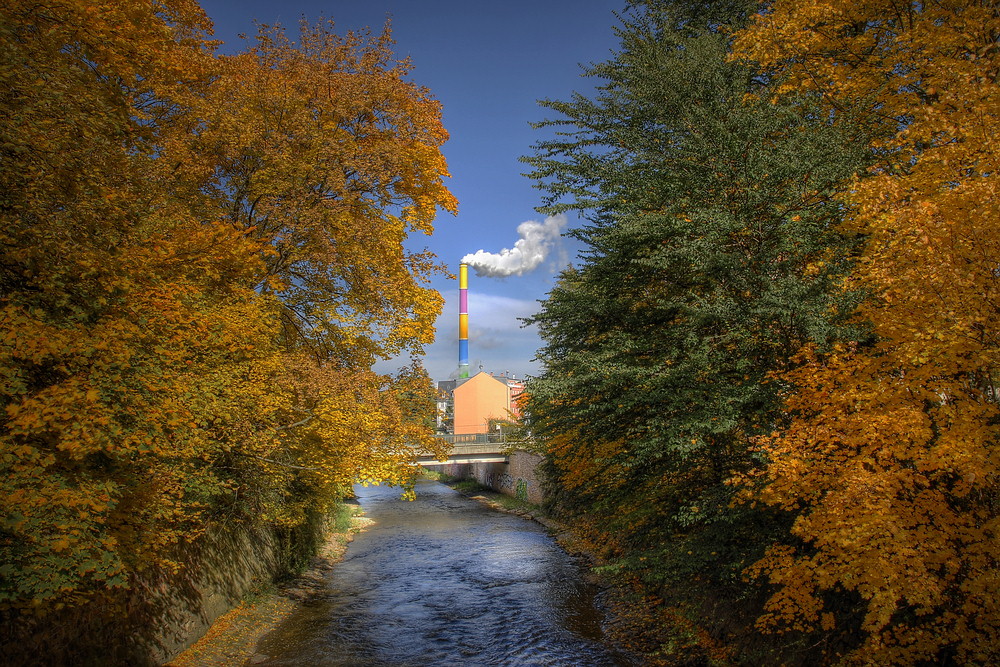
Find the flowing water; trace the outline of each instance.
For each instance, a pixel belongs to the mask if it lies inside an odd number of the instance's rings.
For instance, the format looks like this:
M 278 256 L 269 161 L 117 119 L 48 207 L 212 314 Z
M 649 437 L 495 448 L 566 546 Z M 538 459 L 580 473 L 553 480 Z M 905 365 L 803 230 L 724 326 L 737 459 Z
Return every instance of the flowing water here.
M 341 666 L 469 666 L 518 665 L 594 666 L 631 664 L 602 643 L 601 614 L 595 606 L 595 588 L 585 582 L 580 566 L 554 543 L 540 524 L 489 509 L 435 482 L 420 482 L 416 502 L 401 500 L 399 488 L 357 487 L 358 497 L 367 517 L 376 522 L 350 543 L 344 560 L 330 572 L 328 593 L 303 607 L 261 642 L 257 650 L 268 657 L 264 665 Z

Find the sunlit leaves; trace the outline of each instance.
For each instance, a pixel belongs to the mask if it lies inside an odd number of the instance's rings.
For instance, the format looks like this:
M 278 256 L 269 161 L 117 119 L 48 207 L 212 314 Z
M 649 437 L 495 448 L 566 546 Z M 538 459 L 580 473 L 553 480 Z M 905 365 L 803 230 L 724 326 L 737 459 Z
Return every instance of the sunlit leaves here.
M 833 0 L 813 3 L 777 2 L 736 40 L 742 52 L 781 72 L 789 89 L 807 89 L 822 95 L 831 120 L 848 110 L 864 114 L 880 134 L 871 144 L 876 166 L 843 197 L 848 215 L 845 227 L 868 238 L 853 280 L 874 296 L 858 313 L 872 322 L 880 342 L 826 356 L 807 351 L 807 365 L 786 378 L 801 388 L 788 401 L 798 417 L 789 429 L 761 442 L 772 460 L 762 498 L 768 502 L 804 510 L 793 531 L 808 545 L 797 553 L 776 552 L 758 566 L 781 586 L 764 621 L 774 626 L 817 623 L 825 590 L 855 590 L 864 601 L 866 642 L 857 653 L 858 660 L 906 663 L 948 659 L 980 663 L 993 662 L 1000 651 L 997 608 L 997 412 L 995 371 L 998 360 L 997 270 L 1000 246 L 997 230 L 998 117 L 997 46 L 1000 24 L 995 5 L 986 2 L 854 3 Z
M 243 54 L 219 59 L 218 75 L 204 100 L 204 114 L 211 122 L 177 158 L 211 198 L 219 216 L 269 246 L 263 288 L 273 291 L 285 308 L 284 316 L 299 336 L 338 359 L 353 355 L 359 364 L 429 343 L 432 320 L 441 307 L 440 296 L 423 285 L 429 272 L 438 269 L 426 254 L 405 252 L 401 241 L 412 231 L 428 233 L 439 208 L 455 212 L 456 202 L 442 183 L 448 172 L 439 148 L 448 136 L 440 125 L 440 106 L 425 90 L 406 80 L 410 64 L 394 59 L 388 32 L 376 37 L 366 32 L 337 36 L 330 25 L 302 26 L 301 42 L 293 44 L 281 28 L 261 26 L 256 45 Z
M 300 523 L 345 495 L 354 479 L 409 484 L 414 453 L 406 444 L 430 448 L 431 384 L 418 366 L 390 378 L 370 372 L 371 360 L 407 350 L 417 354 L 430 339 L 441 296 L 425 287 L 434 258 L 403 251 L 402 240 L 411 232 L 429 233 L 437 209 L 455 210 L 454 199 L 446 189 L 439 107 L 426 90 L 404 80 L 409 67 L 392 59 L 389 34 L 335 36 L 328 25 L 304 28 L 302 41 L 293 45 L 279 29 L 263 29 L 257 45 L 241 56 L 216 57 L 205 37 L 208 21 L 193 2 L 89 4 L 67 0 L 40 4 L 0 3 L 0 379 L 0 498 L 0 605 L 39 610 L 84 599 L 97 590 L 126 586 L 151 569 L 180 567 L 174 545 L 197 537 L 213 521 L 263 521 L 285 526 Z

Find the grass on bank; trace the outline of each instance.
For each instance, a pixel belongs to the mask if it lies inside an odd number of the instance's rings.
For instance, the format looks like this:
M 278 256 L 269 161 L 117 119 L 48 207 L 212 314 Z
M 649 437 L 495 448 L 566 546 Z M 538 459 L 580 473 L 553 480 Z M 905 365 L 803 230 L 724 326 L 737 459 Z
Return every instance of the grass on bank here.
M 436 469 L 427 467 L 420 467 L 418 475 L 418 479 L 441 482 L 441 483 L 448 484 L 456 479 Z

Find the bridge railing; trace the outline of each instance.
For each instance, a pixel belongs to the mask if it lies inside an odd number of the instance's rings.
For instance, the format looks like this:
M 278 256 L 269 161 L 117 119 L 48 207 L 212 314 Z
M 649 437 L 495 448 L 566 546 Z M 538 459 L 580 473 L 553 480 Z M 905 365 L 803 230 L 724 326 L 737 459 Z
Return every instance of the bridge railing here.
M 449 446 L 448 460 L 452 462 L 473 461 L 477 460 L 486 462 L 501 461 L 505 460 L 511 450 L 528 443 L 523 437 L 510 437 L 502 433 L 476 433 L 474 434 L 437 434 L 438 438 L 445 441 Z M 421 453 L 419 459 L 422 465 L 432 464 L 436 461 L 440 463 L 434 456 L 428 453 Z
M 504 433 L 475 433 L 471 434 L 438 434 L 437 437 L 452 445 L 465 444 L 484 444 L 502 445 L 506 444 L 506 437 Z
M 461 434 L 457 436 L 452 436 L 442 439 L 446 440 L 448 453 L 444 461 L 429 453 L 419 453 L 418 462 L 422 465 L 439 465 L 445 463 L 484 462 L 501 462 L 506 460 L 505 446 L 502 438 L 495 436 L 487 438 L 487 434 Z

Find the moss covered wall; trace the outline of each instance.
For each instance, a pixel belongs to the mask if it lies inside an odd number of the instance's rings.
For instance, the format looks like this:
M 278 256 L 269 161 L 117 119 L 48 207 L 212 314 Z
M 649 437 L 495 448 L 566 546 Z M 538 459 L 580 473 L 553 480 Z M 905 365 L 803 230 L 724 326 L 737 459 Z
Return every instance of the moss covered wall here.
M 7 615 L 0 618 L 0 654 L 4 665 L 160 665 L 187 648 L 203 635 L 213 621 L 236 605 L 248 591 L 308 559 L 317 543 L 319 528 L 313 523 L 298 530 L 282 533 L 271 528 L 234 525 L 213 527 L 194 544 L 179 550 L 179 557 L 187 566 L 179 573 L 160 572 L 138 580 L 130 591 L 109 595 L 82 606 L 56 612 L 42 618 Z

